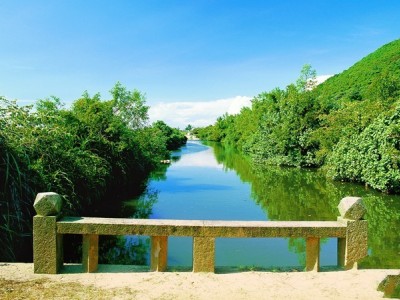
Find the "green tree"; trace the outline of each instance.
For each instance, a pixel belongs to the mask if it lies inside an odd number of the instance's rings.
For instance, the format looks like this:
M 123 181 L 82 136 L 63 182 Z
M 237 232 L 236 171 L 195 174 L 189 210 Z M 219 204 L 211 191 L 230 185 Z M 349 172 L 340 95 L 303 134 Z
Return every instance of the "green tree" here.
M 316 71 L 314 70 L 310 64 L 305 64 L 302 68 L 300 76 L 297 80 L 296 83 L 296 88 L 297 88 L 299 92 L 303 92 L 311 90 L 317 85 L 316 75 L 317 75 Z
M 400 40 L 396 40 L 382 47 L 364 58 L 345 71 L 330 78 L 316 87 L 316 71 L 308 64 L 303 66 L 298 80 L 284 89 L 275 89 L 269 92 L 264 92 L 253 98 L 251 108 L 242 109 L 238 115 L 231 116 L 225 115 L 218 118 L 214 125 L 195 129 L 196 135 L 203 140 L 220 142 L 226 145 L 234 145 L 241 151 L 250 156 L 253 161 L 261 165 L 279 165 L 305 167 L 328 167 L 330 176 L 334 179 L 362 182 L 384 191 L 400 192 L 395 182 L 397 175 L 397 162 L 396 158 L 398 147 L 388 140 L 386 129 L 395 130 L 397 125 L 388 119 L 396 113 L 400 103 Z M 381 137 L 376 136 L 370 128 L 380 133 Z M 397 136 L 396 132 L 391 130 L 390 135 Z M 365 153 L 365 149 L 370 149 L 369 154 Z
M 337 180 L 343 180 L 364 183 L 376 189 L 386 192 L 400 193 L 400 173 L 399 169 L 400 165 L 400 106 L 392 115 L 379 117 L 370 125 L 360 133 L 343 139 L 339 141 L 328 161 L 329 176 Z
M 148 120 L 148 113 L 149 107 L 145 105 L 146 101 L 146 96 L 137 90 L 129 91 L 119 82 L 117 82 L 110 92 L 113 98 L 113 103 L 114 113 L 121 116 L 124 121 L 133 129 L 143 128 L 146 124 Z
M 53 191 L 63 195 L 65 202 L 65 212 L 70 215 L 105 216 L 119 216 L 121 207 L 120 202 L 141 192 L 151 171 L 168 155 L 166 137 L 159 129 L 144 126 L 147 119 L 147 108 L 142 95 L 139 91 L 129 92 L 118 83 L 113 90 L 113 99 L 104 101 L 99 94 L 91 96 L 86 92 L 66 110 L 58 97 L 52 97 L 37 101 L 35 110 L 31 107 L 20 107 L 14 102 L 0 97 L 0 239 L 8 245 L 0 250 L 0 260 L 17 260 L 30 261 L 31 253 L 21 251 L 32 247 L 31 232 L 33 209 L 32 202 L 37 192 L 44 191 Z
M 172 128 L 168 126 L 165 122 L 159 120 L 152 124 L 153 128 L 154 128 L 159 130 L 165 138 L 166 143 L 168 151 L 169 150 L 175 150 L 177 149 L 186 143 L 187 139 L 185 135 L 178 129 Z

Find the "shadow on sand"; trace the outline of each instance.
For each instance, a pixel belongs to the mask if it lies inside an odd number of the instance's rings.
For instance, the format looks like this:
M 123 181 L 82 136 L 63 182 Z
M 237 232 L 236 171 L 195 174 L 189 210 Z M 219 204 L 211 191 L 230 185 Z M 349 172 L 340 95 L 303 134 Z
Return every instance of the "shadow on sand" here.
M 232 273 L 253 272 L 251 271 L 260 272 L 303 272 L 304 268 L 299 266 L 291 267 L 265 267 L 243 266 L 234 267 L 224 266 L 218 266 L 214 268 L 216 274 L 227 274 Z M 99 264 L 97 273 L 138 273 L 151 272 L 149 266 L 143 265 L 109 265 Z M 81 264 L 65 264 L 60 272 L 63 274 L 75 274 L 84 273 L 83 269 Z M 167 268 L 166 272 L 192 272 L 192 266 L 174 266 Z M 320 268 L 320 272 L 342 271 L 344 269 L 336 266 L 324 266 Z

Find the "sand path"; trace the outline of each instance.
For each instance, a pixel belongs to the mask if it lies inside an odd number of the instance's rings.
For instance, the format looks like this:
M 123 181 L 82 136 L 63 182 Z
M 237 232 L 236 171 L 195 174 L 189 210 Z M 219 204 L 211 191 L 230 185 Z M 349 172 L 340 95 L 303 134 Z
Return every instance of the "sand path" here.
M 27 281 L 44 278 L 61 283 L 76 282 L 85 285 L 92 285 L 99 288 L 108 289 L 128 288 L 129 291 L 115 297 L 117 299 L 248 299 L 382 299 L 383 293 L 376 290 L 379 283 L 389 274 L 399 274 L 400 270 L 359 270 L 320 272 L 263 272 L 251 271 L 219 274 L 183 272 L 166 272 L 162 273 L 150 272 L 133 272 L 132 268 L 125 266 L 101 266 L 98 273 L 85 274 L 79 273 L 79 266 L 67 266 L 64 274 L 50 275 L 43 275 L 33 274 L 33 265 L 20 263 L 0 263 L 0 278 L 8 280 Z

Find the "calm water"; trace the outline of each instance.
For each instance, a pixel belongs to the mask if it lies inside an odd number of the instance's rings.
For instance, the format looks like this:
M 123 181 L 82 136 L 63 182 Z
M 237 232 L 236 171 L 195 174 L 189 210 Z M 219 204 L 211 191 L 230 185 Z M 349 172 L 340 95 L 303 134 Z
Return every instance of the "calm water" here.
M 258 170 L 252 168 L 249 162 L 232 149 L 225 149 L 216 144 L 208 146 L 198 142 L 189 142 L 181 150 L 173 153 L 174 161 L 168 168 L 165 175 L 157 176 L 149 182 L 148 194 L 142 200 L 142 204 L 147 205 L 145 212 L 150 218 L 159 219 L 245 220 L 335 220 L 338 215 L 337 206 L 341 198 L 350 195 L 363 197 L 368 210 L 369 232 L 369 256 L 361 262 L 360 267 L 369 268 L 400 268 L 400 197 L 396 197 L 380 194 L 357 185 L 330 182 L 320 172 L 309 170 L 273 168 Z M 305 239 L 261 238 L 234 239 L 216 239 L 216 266 L 256 267 L 289 267 L 303 266 L 305 259 Z M 192 238 L 169 237 L 168 266 L 192 266 Z M 321 244 L 321 266 L 336 265 L 337 239 L 324 239 Z

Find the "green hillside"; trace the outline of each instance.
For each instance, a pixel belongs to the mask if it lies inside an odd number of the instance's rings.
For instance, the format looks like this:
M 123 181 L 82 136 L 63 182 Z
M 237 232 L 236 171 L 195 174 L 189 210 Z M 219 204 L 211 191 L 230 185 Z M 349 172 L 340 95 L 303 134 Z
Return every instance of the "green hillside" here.
M 348 69 L 330 78 L 322 84 L 317 87 L 317 91 L 319 95 L 319 100 L 326 103 L 331 103 L 356 100 L 364 100 L 370 97 L 377 85 L 384 84 L 384 80 L 388 77 L 392 79 L 400 78 L 400 39 L 383 46 L 374 52 L 365 57 Z
M 345 71 L 330 78 L 322 84 L 310 90 L 309 86 L 313 81 L 316 72 L 306 65 L 296 83 L 288 86 L 284 90 L 277 88 L 269 92 L 263 92 L 253 99 L 251 108 L 243 108 L 240 114 L 233 116 L 227 114 L 219 118 L 213 126 L 195 129 L 201 139 L 217 141 L 235 146 L 245 154 L 250 156 L 256 165 L 274 165 L 322 168 L 331 179 L 364 183 L 384 192 L 400 193 L 400 121 L 400 39 L 383 46 L 367 56 Z

